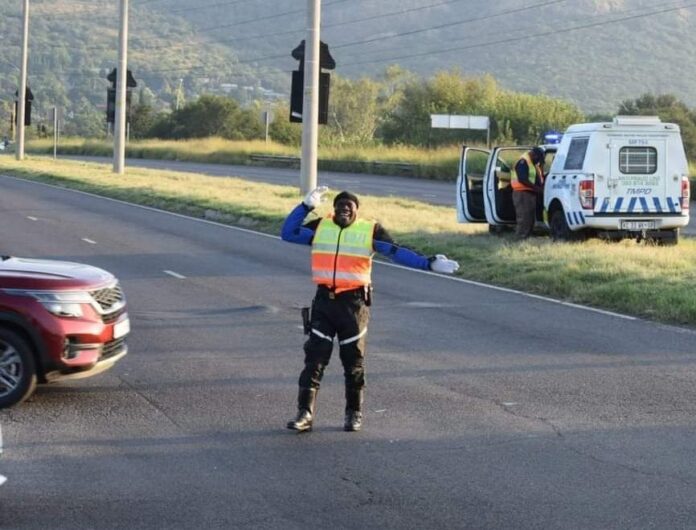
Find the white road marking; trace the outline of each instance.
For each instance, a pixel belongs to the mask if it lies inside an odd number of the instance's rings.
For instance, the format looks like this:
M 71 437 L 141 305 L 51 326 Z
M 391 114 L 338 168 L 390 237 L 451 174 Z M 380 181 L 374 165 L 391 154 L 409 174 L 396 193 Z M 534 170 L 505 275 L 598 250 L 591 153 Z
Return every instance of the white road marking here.
M 502 405 L 507 407 L 514 406 L 518 404 L 517 402 L 503 402 Z
M 185 279 L 186 277 L 173 271 L 168 270 L 164 270 L 163 272 L 175 278 L 180 279 Z
M 640 320 L 636 317 L 622 314 L 590 307 L 542 296 L 488 284 L 456 277 L 452 276 L 448 276 L 430 271 L 417 270 L 397 264 L 375 260 L 375 263 L 389 267 L 398 268 L 404 270 L 415 271 L 422 274 L 438 276 L 444 280 L 453 281 L 513 294 L 547 302 L 575 308 L 623 319 L 634 321 Z
M 423 308 L 438 308 L 457 307 L 452 304 L 447 304 L 431 302 L 423 301 L 424 302 L 414 301 L 412 302 L 408 302 L 403 305 L 410 307 Z
M 82 238 L 81 240 L 89 244 L 95 245 L 98 244 L 94 241 L 88 238 Z
M 34 221 L 38 221 L 38 218 L 31 216 L 27 216 L 27 219 Z

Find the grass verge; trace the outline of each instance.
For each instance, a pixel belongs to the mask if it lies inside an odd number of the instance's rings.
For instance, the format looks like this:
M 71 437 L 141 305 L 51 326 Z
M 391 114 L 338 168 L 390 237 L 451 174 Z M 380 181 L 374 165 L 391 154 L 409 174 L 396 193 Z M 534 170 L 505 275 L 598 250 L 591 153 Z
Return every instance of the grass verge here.
M 456 178 L 459 153 L 459 146 L 430 149 L 405 146 L 384 147 L 322 147 L 319 151 L 319 169 L 334 171 L 408 176 L 441 180 L 452 180 Z M 261 163 L 252 159 L 253 155 L 269 155 L 285 157 L 299 157 L 300 149 L 272 142 L 256 141 L 233 141 L 220 138 L 205 138 L 188 140 L 140 140 L 128 142 L 125 155 L 130 158 L 177 160 L 204 163 L 214 163 L 244 165 L 253 165 Z M 57 152 L 64 155 L 113 156 L 113 142 L 76 138 L 62 138 Z M 53 153 L 53 141 L 49 139 L 34 139 L 27 143 L 26 152 L 49 155 Z M 264 160 L 263 165 L 274 164 Z
M 543 236 L 520 244 L 508 238 L 490 236 L 483 225 L 458 225 L 453 208 L 430 205 L 407 199 L 361 196 L 361 216 L 381 221 L 399 242 L 426 254 L 445 253 L 461 262 L 459 276 L 574 302 L 672 323 L 696 326 L 696 241 L 684 238 L 677 247 L 660 247 L 632 242 L 608 243 L 595 240 L 577 244 L 554 244 Z M 21 164 L 8 156 L 0 156 L 0 171 L 4 174 L 81 190 L 141 204 L 276 234 L 285 216 L 299 201 L 298 190 L 292 187 L 253 183 L 242 179 L 210 177 L 186 173 L 130 168 L 125 176 L 114 176 L 109 165 L 53 160 L 31 156 Z

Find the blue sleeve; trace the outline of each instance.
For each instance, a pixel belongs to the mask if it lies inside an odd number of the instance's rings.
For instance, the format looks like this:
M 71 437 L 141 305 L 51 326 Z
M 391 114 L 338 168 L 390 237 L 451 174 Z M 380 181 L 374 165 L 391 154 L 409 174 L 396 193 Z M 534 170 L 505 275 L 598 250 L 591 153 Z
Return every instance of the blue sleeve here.
M 393 242 L 383 241 L 375 239 L 373 245 L 376 251 L 398 264 L 408 267 L 424 270 L 430 270 L 430 262 L 429 258 L 412 250 L 399 246 Z
M 315 233 L 312 229 L 304 227 L 302 224 L 310 210 L 304 203 L 300 203 L 297 207 L 294 208 L 286 218 L 281 229 L 281 236 L 282 240 L 293 243 L 300 244 L 311 245 Z

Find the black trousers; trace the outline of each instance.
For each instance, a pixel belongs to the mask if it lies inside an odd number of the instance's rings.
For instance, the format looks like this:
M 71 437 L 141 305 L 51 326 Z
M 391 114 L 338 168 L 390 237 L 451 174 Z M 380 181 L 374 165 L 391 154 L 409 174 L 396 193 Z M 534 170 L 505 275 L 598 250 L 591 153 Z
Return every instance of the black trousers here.
M 343 365 L 346 389 L 359 390 L 365 386 L 365 370 L 366 336 L 371 309 L 365 303 L 364 293 L 362 289 L 342 293 L 335 295 L 327 289 L 319 287 L 312 304 L 310 337 L 304 345 L 305 357 L 305 366 L 299 377 L 299 386 L 305 388 L 319 388 L 324 371 L 330 360 L 334 344 L 334 337 L 338 338 L 340 358 Z
M 516 221 L 515 234 L 517 238 L 524 239 L 531 236 L 534 228 L 536 218 L 537 206 L 537 195 L 531 191 L 513 191 L 513 200 L 516 216 Z

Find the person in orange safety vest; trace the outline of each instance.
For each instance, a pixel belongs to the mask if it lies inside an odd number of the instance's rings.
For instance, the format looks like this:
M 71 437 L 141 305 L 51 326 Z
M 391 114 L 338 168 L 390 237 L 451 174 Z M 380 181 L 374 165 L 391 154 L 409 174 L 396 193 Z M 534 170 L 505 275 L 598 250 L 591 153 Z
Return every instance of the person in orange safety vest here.
M 544 178 L 543 166 L 546 152 L 540 147 L 534 147 L 519 158 L 513 169 L 511 177 L 512 195 L 516 218 L 515 236 L 519 239 L 526 239 L 532 234 L 536 219 L 538 197 L 543 196 Z
M 402 265 L 418 269 L 450 274 L 459 269 L 459 264 L 443 255 L 427 257 L 397 244 L 379 223 L 358 218 L 359 198 L 346 190 L 337 194 L 333 202 L 333 214 L 303 224 L 308 213 L 319 205 L 329 188 L 322 186 L 310 192 L 305 198 L 287 217 L 281 230 L 281 236 L 284 241 L 311 246 L 312 279 L 317 288 L 305 330 L 309 337 L 304 346 L 304 367 L 299 378 L 298 407 L 296 416 L 286 424 L 288 428 L 300 432 L 311 431 L 314 419 L 316 398 L 325 369 L 329 362 L 336 337 L 344 372 L 346 404 L 344 422 L 344 431 L 358 431 L 362 428 L 365 375 L 366 334 L 370 313 L 372 255 L 377 252 Z

